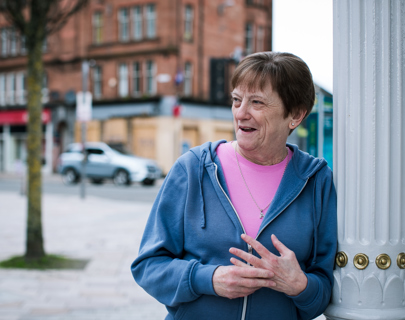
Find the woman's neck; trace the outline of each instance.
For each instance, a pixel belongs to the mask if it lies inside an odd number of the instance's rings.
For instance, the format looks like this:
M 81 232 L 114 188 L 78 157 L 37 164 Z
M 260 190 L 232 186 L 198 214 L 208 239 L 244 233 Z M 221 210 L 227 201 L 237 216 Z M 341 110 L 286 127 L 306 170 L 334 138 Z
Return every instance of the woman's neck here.
M 233 141 L 233 146 L 239 154 L 249 161 L 259 165 L 266 166 L 273 165 L 277 164 L 281 162 L 287 157 L 288 153 L 287 147 L 285 145 L 277 148 L 271 149 L 265 151 L 260 149 L 260 152 L 255 152 L 247 151 L 243 149 L 238 145 L 237 141 Z

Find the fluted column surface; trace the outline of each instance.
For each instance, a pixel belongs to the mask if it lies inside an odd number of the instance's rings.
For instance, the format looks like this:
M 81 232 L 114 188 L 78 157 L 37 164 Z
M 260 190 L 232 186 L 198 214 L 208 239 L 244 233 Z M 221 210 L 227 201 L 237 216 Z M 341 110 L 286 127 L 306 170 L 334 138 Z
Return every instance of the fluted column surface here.
M 405 319 L 405 269 L 401 269 L 397 262 L 398 255 L 405 252 L 405 32 L 405 0 L 334 0 L 334 176 L 338 197 L 338 231 L 339 251 L 344 251 L 348 258 L 347 266 L 337 267 L 334 273 L 335 279 L 332 302 L 326 313 L 329 319 Z M 360 271 L 354 264 L 354 257 L 360 253 L 367 255 L 369 262 L 368 266 Z M 376 258 L 381 254 L 387 254 L 391 260 L 391 266 L 385 270 L 378 268 Z

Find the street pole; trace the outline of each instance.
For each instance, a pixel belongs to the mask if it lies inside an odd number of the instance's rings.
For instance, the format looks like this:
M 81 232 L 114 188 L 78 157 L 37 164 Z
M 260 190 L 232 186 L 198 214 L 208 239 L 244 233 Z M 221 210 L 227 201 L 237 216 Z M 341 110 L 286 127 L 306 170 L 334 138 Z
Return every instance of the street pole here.
M 322 158 L 323 156 L 324 135 L 324 94 L 320 91 L 319 90 L 318 97 L 318 139 L 318 143 L 317 147 L 318 151 L 317 157 Z
M 377 320 L 405 320 L 405 129 L 405 37 L 405 1 L 369 0 L 333 0 L 334 44 L 334 131 L 333 154 L 334 180 L 337 192 L 338 232 L 338 246 L 332 301 L 325 313 L 328 320 L 358 319 Z
M 85 178 L 86 176 L 85 167 L 87 159 L 86 154 L 85 144 L 86 140 L 86 121 L 82 121 L 81 124 L 81 135 L 82 149 L 83 157 L 81 167 L 81 186 L 80 190 L 81 190 L 80 194 L 82 199 L 86 198 L 85 197 Z M 86 103 L 85 98 L 86 100 L 86 95 L 88 84 L 88 82 L 89 64 L 87 60 L 82 61 L 82 79 L 83 105 Z

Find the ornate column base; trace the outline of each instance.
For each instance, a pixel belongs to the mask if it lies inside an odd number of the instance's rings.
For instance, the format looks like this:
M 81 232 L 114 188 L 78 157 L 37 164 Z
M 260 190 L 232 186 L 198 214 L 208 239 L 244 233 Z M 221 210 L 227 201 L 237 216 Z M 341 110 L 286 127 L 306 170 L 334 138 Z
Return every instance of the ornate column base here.
M 324 314 L 327 320 L 349 320 L 353 319 L 366 320 L 382 320 L 380 319 L 389 320 L 405 320 L 405 314 L 403 308 L 393 309 L 351 309 L 341 308 L 335 305 L 330 305 L 327 309 Z

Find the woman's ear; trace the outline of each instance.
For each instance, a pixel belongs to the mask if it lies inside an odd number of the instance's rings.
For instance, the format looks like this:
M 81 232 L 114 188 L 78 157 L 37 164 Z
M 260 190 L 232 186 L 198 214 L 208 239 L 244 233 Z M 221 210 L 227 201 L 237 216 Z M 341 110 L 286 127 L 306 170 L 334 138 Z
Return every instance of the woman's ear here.
M 306 113 L 306 111 L 304 110 L 300 110 L 294 114 L 290 115 L 290 119 L 289 128 L 292 130 L 298 127 L 299 125 L 305 117 Z

